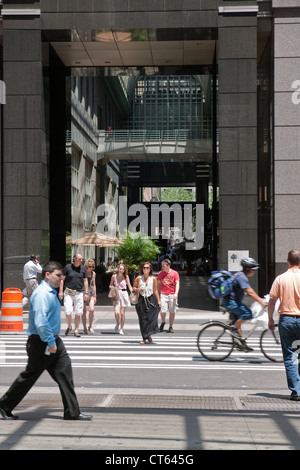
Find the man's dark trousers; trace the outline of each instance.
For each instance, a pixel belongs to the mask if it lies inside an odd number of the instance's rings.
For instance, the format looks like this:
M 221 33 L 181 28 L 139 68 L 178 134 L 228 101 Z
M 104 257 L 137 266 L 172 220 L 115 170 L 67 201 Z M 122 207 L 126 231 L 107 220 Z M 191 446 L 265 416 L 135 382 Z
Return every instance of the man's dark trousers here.
M 17 378 L 6 393 L 0 398 L 0 407 L 7 411 L 12 411 L 25 396 L 43 372 L 47 370 L 50 375 L 58 384 L 62 398 L 64 409 L 64 417 L 71 418 L 78 416 L 80 412 L 78 403 L 74 388 L 71 360 L 60 337 L 56 337 L 56 342 L 57 350 L 55 354 L 46 355 L 45 351 L 48 343 L 43 342 L 38 335 L 33 335 L 28 338 L 26 347 L 28 358 L 28 363 L 26 369 Z

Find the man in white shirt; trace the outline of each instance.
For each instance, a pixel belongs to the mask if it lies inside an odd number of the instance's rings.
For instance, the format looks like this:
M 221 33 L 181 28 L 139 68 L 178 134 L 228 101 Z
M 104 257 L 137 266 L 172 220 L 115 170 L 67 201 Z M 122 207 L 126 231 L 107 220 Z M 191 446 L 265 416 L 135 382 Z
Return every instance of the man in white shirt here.
M 37 274 L 42 272 L 42 268 L 39 263 L 37 255 L 31 254 L 28 262 L 24 265 L 23 272 L 23 279 L 26 285 L 26 287 L 23 299 L 23 306 L 25 306 L 29 301 L 31 295 L 34 290 L 38 285 Z

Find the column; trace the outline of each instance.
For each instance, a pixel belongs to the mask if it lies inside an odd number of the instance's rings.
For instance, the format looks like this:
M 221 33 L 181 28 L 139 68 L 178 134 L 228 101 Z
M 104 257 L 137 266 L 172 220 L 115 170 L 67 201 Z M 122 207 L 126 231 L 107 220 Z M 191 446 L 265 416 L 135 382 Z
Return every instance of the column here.
M 298 216 L 300 200 L 300 188 L 299 184 L 300 164 L 300 54 L 300 0 L 273 0 L 274 16 L 274 192 L 275 270 L 276 275 L 286 270 L 287 266 L 286 262 L 288 251 L 295 248 L 299 250 L 300 230 L 300 220 Z
M 248 250 L 251 257 L 256 258 L 258 253 L 257 242 L 257 107 L 256 99 L 257 87 L 256 57 L 257 53 L 257 20 L 256 15 L 245 16 L 241 15 L 229 15 L 219 16 L 218 57 L 219 97 L 219 202 L 219 268 L 227 268 L 228 258 L 228 250 Z
M 48 181 L 43 91 L 43 72 L 40 21 L 39 17 L 23 17 L 8 16 L 3 19 L 3 78 L 7 89 L 6 103 L 3 107 L 3 192 L 2 196 L 3 206 L 3 275 L 2 288 L 24 286 L 22 278 L 23 265 L 27 260 L 30 253 L 38 253 L 43 262 L 48 259 L 49 239 Z

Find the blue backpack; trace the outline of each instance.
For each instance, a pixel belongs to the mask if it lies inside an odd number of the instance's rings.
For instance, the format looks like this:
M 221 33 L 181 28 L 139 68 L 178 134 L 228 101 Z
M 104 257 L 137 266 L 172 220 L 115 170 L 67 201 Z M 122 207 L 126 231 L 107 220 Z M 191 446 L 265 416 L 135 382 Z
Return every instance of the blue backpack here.
M 226 297 L 233 289 L 233 285 L 234 277 L 231 272 L 224 270 L 218 271 L 212 271 L 211 276 L 208 281 L 208 291 L 211 297 L 216 300 Z

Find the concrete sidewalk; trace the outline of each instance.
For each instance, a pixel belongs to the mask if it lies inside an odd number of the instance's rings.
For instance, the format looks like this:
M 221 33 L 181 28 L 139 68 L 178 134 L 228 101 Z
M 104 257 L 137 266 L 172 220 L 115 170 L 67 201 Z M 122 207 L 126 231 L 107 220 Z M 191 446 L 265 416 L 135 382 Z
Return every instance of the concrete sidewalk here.
M 160 392 L 146 389 L 81 389 L 77 392 L 82 411 L 93 415 L 93 420 L 89 422 L 74 421 L 63 421 L 62 416 L 62 408 L 60 396 L 57 388 L 34 387 L 18 408 L 19 420 L 13 421 L 0 420 L 0 450 L 113 450 L 118 456 L 124 451 L 148 450 L 153 452 L 167 450 L 169 452 L 207 450 L 300 450 L 300 423 L 299 416 L 300 404 L 287 400 L 286 390 L 280 395 L 273 396 L 266 392 L 232 390 L 220 391 L 203 390 L 199 392 L 184 390 L 161 390 Z M 5 392 L 4 388 L 0 386 L 0 393 Z

